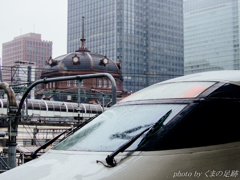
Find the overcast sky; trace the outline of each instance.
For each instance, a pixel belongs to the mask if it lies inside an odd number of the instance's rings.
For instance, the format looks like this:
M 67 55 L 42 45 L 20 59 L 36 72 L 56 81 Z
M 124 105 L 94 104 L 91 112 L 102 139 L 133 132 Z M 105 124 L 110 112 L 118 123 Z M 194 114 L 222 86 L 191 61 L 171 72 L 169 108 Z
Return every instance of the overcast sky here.
M 2 59 L 2 43 L 10 41 L 14 39 L 14 37 L 32 32 L 38 33 L 42 35 L 42 40 L 53 41 L 53 58 L 61 55 L 66 54 L 67 50 L 67 0 L 0 0 L 0 56 Z

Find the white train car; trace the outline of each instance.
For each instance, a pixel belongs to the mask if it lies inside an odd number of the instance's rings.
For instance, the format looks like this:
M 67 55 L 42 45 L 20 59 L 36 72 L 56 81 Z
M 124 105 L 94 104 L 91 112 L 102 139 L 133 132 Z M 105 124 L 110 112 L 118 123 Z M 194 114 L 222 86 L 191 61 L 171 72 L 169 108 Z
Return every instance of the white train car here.
M 78 114 L 80 111 L 80 115 L 80 116 L 82 120 L 90 118 L 96 115 L 96 114 L 100 114 L 103 112 L 103 108 L 100 105 L 96 104 L 88 104 L 80 103 L 79 106 L 79 110 L 80 110 L 78 113 L 78 104 L 79 103 L 62 102 L 58 101 L 54 101 L 38 100 L 28 99 L 27 102 L 27 113 L 26 110 L 26 100 L 23 106 L 25 116 L 28 115 L 31 119 L 31 121 L 46 120 L 63 119 L 67 120 L 71 120 L 78 117 Z M 4 118 L 7 114 L 7 100 L 5 99 L 0 99 L 0 116 Z M 17 102 L 18 106 L 19 102 Z
M 135 93 L 118 103 L 70 136 L 39 158 L 11 170 L 0 175 L 0 179 L 6 179 L 17 180 L 21 179 L 70 180 L 121 180 L 125 179 L 132 180 L 155 180 L 178 179 L 240 179 L 240 146 L 239 123 L 240 93 L 240 71 L 220 71 L 218 72 L 210 72 L 191 75 L 170 80 L 156 84 Z

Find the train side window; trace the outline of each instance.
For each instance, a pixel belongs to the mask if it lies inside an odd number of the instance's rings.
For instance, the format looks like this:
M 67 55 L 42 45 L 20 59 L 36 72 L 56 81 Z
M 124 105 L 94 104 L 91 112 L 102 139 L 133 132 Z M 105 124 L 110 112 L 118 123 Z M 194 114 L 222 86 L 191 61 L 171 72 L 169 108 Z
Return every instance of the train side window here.
M 48 111 L 54 111 L 54 105 L 50 102 L 47 103 L 48 107 Z
M 32 102 L 31 101 L 27 103 L 27 108 L 30 109 L 34 109 L 33 106 Z
M 77 105 L 73 105 L 73 112 L 77 113 L 78 112 L 77 109 L 78 108 Z
M 57 111 L 61 111 L 61 104 L 58 102 L 52 102 L 53 106 L 54 106 L 54 110 Z
M 225 84 L 225 85 L 221 87 L 215 91 L 211 94 L 208 96 L 211 98 L 221 97 L 222 98 L 240 98 L 240 86 L 235 85 L 231 84 Z
M 3 107 L 6 108 L 7 108 L 7 101 L 3 101 Z
M 165 137 L 155 144 L 154 150 L 169 149 L 173 149 L 188 148 L 205 146 L 221 144 L 233 142 L 240 141 L 238 121 L 240 121 L 236 118 L 239 114 L 240 103 L 228 102 L 212 102 L 206 103 L 206 102 L 200 105 L 187 116 L 180 121 Z
M 68 112 L 74 112 L 74 106 L 73 108 L 72 104 L 67 104 L 68 110 Z
M 46 103 L 45 105 L 44 101 L 39 101 L 40 106 L 42 111 L 46 111 Z
M 32 103 L 33 105 L 34 110 L 40 110 L 40 107 L 38 102 L 34 102 Z
M 61 112 L 66 112 L 66 107 L 64 103 L 62 103 L 61 106 Z
M 85 113 L 84 109 L 84 105 L 82 104 L 80 104 L 79 109 L 80 109 L 80 113 Z M 73 104 L 74 112 L 77 113 L 78 113 L 78 105 L 77 104 Z

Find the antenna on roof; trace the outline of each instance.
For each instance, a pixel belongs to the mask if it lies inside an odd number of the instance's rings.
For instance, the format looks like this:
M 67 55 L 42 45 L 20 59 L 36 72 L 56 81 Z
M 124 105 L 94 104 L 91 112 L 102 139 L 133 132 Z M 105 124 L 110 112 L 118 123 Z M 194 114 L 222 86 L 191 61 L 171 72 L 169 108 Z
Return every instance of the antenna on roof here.
M 75 52 L 91 52 L 85 47 L 84 43 L 86 39 L 84 39 L 84 15 L 82 18 L 82 38 L 80 39 L 81 41 L 81 47 Z
M 84 41 L 87 39 L 84 39 L 84 15 L 82 18 L 82 36 L 81 43 L 82 41 L 81 47 L 84 48 Z

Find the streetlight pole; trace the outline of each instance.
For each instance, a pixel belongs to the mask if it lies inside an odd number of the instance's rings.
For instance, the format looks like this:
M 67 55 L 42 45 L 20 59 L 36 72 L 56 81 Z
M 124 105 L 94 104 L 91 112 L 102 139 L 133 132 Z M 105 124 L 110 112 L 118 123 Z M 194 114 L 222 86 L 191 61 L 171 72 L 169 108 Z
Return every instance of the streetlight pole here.
M 80 89 L 81 91 L 81 79 L 78 79 L 78 109 L 77 107 L 78 115 L 78 123 L 80 123 L 80 106 L 81 96 L 80 92 L 81 94 Z

